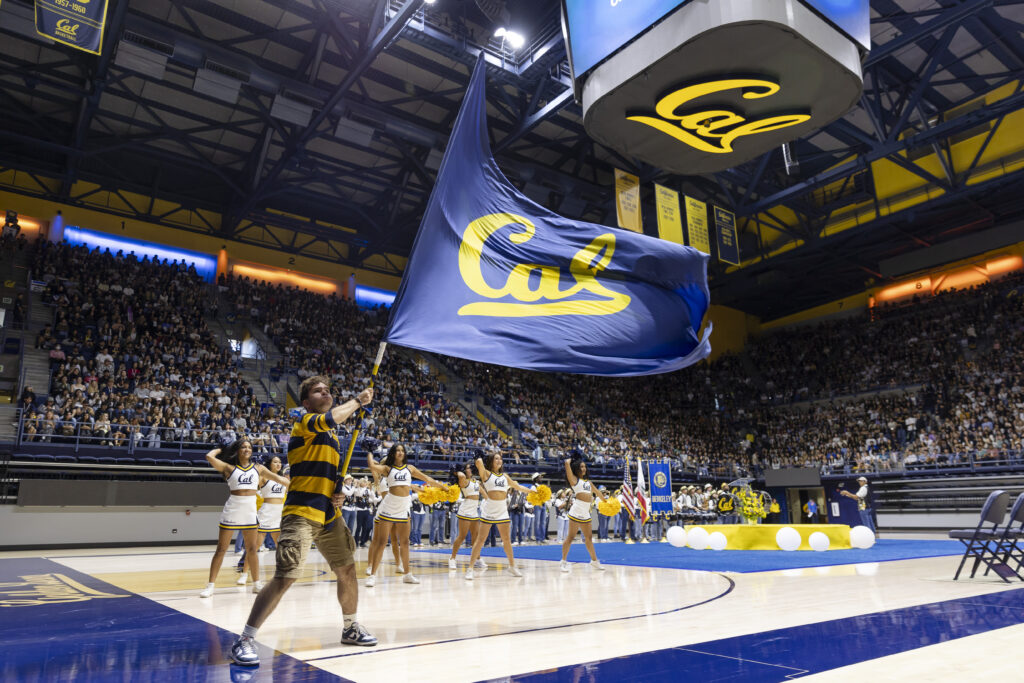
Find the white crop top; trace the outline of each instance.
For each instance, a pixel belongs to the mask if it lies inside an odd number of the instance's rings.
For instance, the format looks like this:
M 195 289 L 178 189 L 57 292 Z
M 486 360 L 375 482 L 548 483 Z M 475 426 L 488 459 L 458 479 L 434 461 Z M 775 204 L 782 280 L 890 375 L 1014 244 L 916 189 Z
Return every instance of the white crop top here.
M 503 491 L 507 494 L 509 487 L 508 477 L 504 474 L 498 475 L 491 473 L 486 480 L 481 483 L 484 490 L 490 493 L 491 492 Z
M 475 480 L 470 480 L 466 486 L 462 488 L 462 492 L 464 496 L 468 499 L 472 497 L 478 498 L 480 491 L 480 487 L 479 483 Z
M 266 484 L 260 489 L 259 494 L 263 499 L 270 499 L 285 498 L 287 487 L 277 482 L 268 480 Z
M 259 475 L 254 464 L 250 464 L 248 468 L 243 469 L 237 466 L 233 470 L 227 479 L 228 486 L 231 491 L 246 490 L 258 491 L 258 487 Z
M 410 486 L 412 482 L 411 475 L 406 465 L 399 468 L 391 467 L 385 479 L 381 479 L 387 483 L 387 490 L 393 487 L 400 486 Z
M 571 487 L 572 492 L 577 495 L 581 493 L 590 493 L 592 496 L 592 486 L 590 481 L 578 477 L 576 484 Z

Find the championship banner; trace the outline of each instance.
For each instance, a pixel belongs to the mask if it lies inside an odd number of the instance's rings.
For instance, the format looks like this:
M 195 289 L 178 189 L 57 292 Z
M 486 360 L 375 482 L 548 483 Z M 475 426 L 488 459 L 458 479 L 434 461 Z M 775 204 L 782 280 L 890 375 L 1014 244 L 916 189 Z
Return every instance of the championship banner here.
M 661 185 L 655 184 L 658 232 L 660 238 L 680 245 L 684 244 L 679 198 L 679 193 Z
M 616 206 L 617 220 L 619 227 L 639 233 L 643 232 L 642 227 L 639 180 L 637 176 L 627 173 L 616 168 L 615 173 Z
M 688 234 L 689 239 L 687 245 L 692 247 L 703 253 L 711 255 L 710 240 L 707 216 L 707 208 L 705 203 L 690 197 L 686 196 L 685 200 Z
M 35 17 L 36 29 L 38 33 L 57 42 L 94 54 L 100 54 L 107 11 L 108 0 L 35 0 Z
M 651 495 L 651 515 L 665 515 L 673 512 L 670 466 L 666 463 L 649 463 L 648 467 Z
M 740 257 L 737 239 L 735 214 L 719 207 L 713 206 L 716 229 L 716 233 L 719 256 L 719 260 L 734 265 L 740 265 Z

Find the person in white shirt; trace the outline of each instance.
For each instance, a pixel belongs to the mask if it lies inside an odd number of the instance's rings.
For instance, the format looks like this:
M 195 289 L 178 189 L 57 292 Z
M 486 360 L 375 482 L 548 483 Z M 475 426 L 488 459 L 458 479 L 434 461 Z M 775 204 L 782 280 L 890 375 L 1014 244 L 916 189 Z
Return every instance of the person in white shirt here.
M 859 513 L 862 525 L 867 527 L 877 534 L 873 520 L 869 497 L 868 481 L 866 477 L 862 476 L 857 479 L 859 489 L 855 495 L 843 489 L 840 489 L 840 494 L 846 497 L 857 501 Z

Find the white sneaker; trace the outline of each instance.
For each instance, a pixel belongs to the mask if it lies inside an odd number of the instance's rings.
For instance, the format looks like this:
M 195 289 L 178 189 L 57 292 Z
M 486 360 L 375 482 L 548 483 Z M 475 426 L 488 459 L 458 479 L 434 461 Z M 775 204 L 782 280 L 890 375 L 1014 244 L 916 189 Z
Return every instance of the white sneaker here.
M 599 560 L 594 560 L 590 562 L 591 567 L 596 570 L 603 571 L 605 570 L 605 567 L 601 564 Z
M 522 577 L 523 575 L 521 571 L 516 568 L 517 567 L 511 566 L 513 567 L 509 567 L 509 573 L 514 577 Z
M 376 586 L 375 585 L 375 575 L 370 575 L 366 580 L 365 585 L 367 588 Z
M 563 572 L 568 572 L 570 571 L 570 567 L 569 563 L 565 560 L 560 561 L 560 570 Z
M 468 569 L 465 574 L 465 580 L 470 581 L 474 580 L 474 573 L 472 569 Z
M 257 551 L 260 553 L 264 553 L 268 552 L 269 549 L 265 546 L 260 546 L 259 550 Z
M 252 593 L 257 594 L 263 589 L 264 585 L 264 581 L 258 581 L 253 583 L 252 588 Z
M 478 558 L 474 566 L 475 569 L 479 569 L 485 572 L 488 567 L 487 563 L 481 558 Z
M 200 592 L 199 597 L 202 598 L 209 598 L 213 595 L 215 588 L 215 584 L 210 583 Z
M 448 563 L 448 568 L 451 570 L 456 570 L 457 568 L 457 560 L 455 559 L 449 558 Z
M 242 586 L 246 585 L 248 578 L 248 574 L 246 573 L 241 574 L 236 581 L 237 586 L 238 585 L 242 585 Z
M 419 584 L 420 580 L 410 573 L 406 573 L 403 578 L 403 583 L 412 584 Z

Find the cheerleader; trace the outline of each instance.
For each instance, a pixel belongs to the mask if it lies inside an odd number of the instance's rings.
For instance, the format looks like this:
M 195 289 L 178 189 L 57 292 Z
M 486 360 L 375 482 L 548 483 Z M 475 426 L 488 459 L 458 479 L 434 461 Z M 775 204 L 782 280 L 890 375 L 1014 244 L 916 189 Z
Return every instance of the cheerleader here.
M 455 513 L 458 520 L 458 532 L 453 541 L 451 555 L 448 562 L 449 570 L 457 570 L 457 554 L 468 534 L 474 543 L 480 532 L 480 518 L 479 514 L 480 492 L 480 485 L 473 475 L 472 462 L 467 461 L 463 471 L 456 470 L 454 474 L 459 486 L 462 491 L 463 499 Z M 486 571 L 487 565 L 480 557 L 474 566 L 482 571 Z
M 585 478 L 587 474 L 587 466 L 582 460 L 566 459 L 564 463 L 566 475 L 572 491 L 575 497 L 567 513 L 568 532 L 562 543 L 562 557 L 560 565 L 561 571 L 566 572 L 570 571 L 567 555 L 577 532 L 582 532 L 584 541 L 591 558 L 591 566 L 597 570 L 605 570 L 597 558 L 592 539 L 591 509 L 595 493 L 603 502 L 606 496 L 598 489 L 593 487 L 590 481 Z
M 257 594 L 262 587 L 259 577 L 257 543 L 257 521 L 256 498 L 259 481 L 265 479 L 287 487 L 289 480 L 251 461 L 252 447 L 248 439 L 242 438 L 223 449 L 217 447 L 206 454 L 206 459 L 227 481 L 231 494 L 224 506 L 220 519 L 218 544 L 211 562 L 208 585 L 199 595 L 203 598 L 212 597 L 217 576 L 234 531 L 239 530 L 243 534 L 247 556 L 247 561 L 253 583 L 253 592 Z M 244 586 L 246 578 L 244 572 L 237 583 Z
M 265 478 L 261 478 L 259 495 L 263 498 L 263 503 L 258 512 L 258 539 L 257 546 L 262 548 L 267 534 L 270 534 L 276 547 L 279 537 L 282 514 L 287 485 Z M 273 456 L 268 464 L 268 470 L 275 475 L 280 475 L 283 468 L 280 456 Z
M 509 572 L 512 576 L 521 577 L 522 573 L 515 567 L 513 551 L 510 538 L 510 519 L 506 501 L 509 489 L 518 490 L 528 495 L 530 491 L 516 482 L 504 472 L 501 454 L 495 453 L 481 458 L 477 457 L 475 462 L 481 481 L 481 490 L 485 496 L 481 499 L 479 532 L 474 532 L 472 551 L 469 566 L 465 575 L 466 580 L 474 580 L 473 568 L 480 556 L 480 552 L 492 527 L 497 526 L 509 564 Z
M 378 556 L 378 548 L 381 557 L 383 553 L 383 547 L 388 544 L 388 536 L 379 530 L 378 520 L 375 513 L 374 516 L 366 569 L 367 576 L 371 577 L 367 583 L 367 587 L 373 587 L 375 583 L 375 572 L 380 560 Z M 389 485 L 386 477 L 379 476 L 373 469 L 374 462 L 372 454 L 368 452 L 368 464 L 370 468 L 373 481 L 373 495 L 375 512 L 379 508 L 389 491 Z M 405 573 L 400 557 L 400 551 L 397 539 L 398 535 L 397 527 L 391 526 L 390 538 L 394 561 L 399 573 Z M 376 565 L 373 561 L 376 556 Z
M 401 565 L 406 572 L 403 578 L 403 583 L 418 584 L 419 580 L 409 570 L 409 535 L 412 481 L 413 477 L 421 479 L 433 486 L 441 488 L 441 484 L 423 473 L 414 466 L 407 463 L 405 447 L 395 443 L 389 450 L 382 464 L 377 464 L 369 452 L 367 458 L 372 473 L 388 484 L 387 492 L 377 512 L 374 531 L 374 543 L 371 543 L 370 562 L 370 574 L 365 585 L 372 588 L 375 584 L 375 574 L 383 554 L 384 545 L 393 529 L 397 529 L 397 535 L 392 542 L 400 549 Z M 378 531 L 381 542 L 377 543 Z

